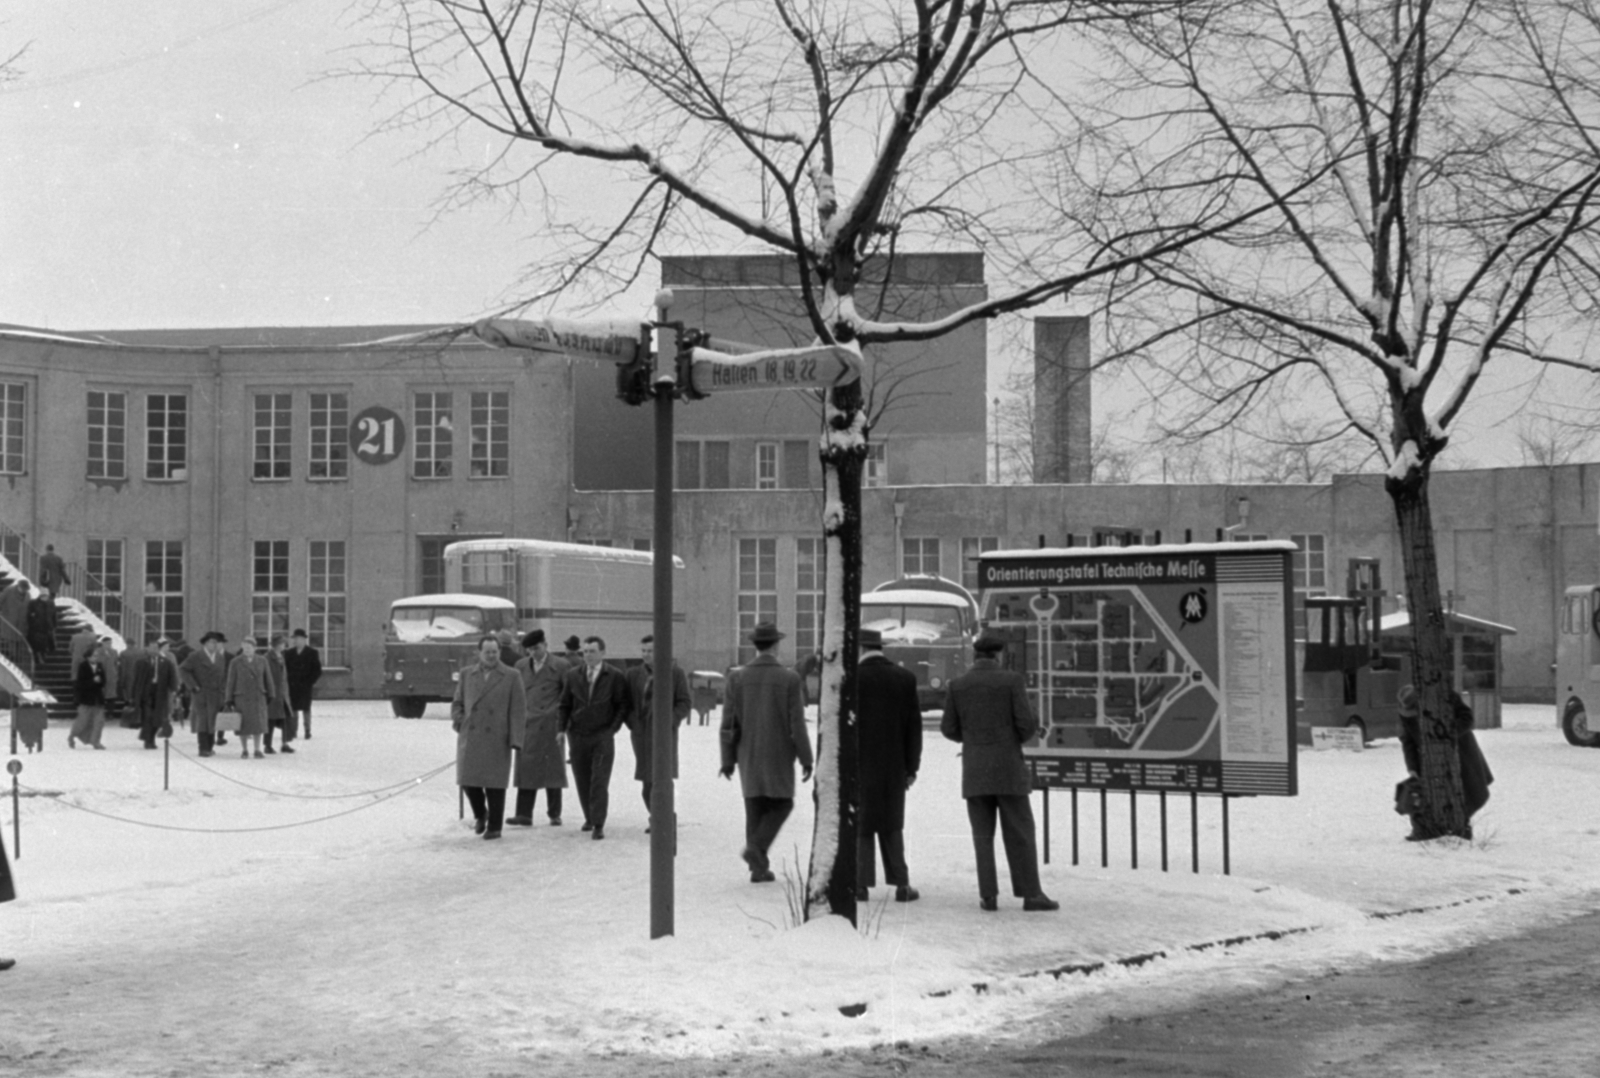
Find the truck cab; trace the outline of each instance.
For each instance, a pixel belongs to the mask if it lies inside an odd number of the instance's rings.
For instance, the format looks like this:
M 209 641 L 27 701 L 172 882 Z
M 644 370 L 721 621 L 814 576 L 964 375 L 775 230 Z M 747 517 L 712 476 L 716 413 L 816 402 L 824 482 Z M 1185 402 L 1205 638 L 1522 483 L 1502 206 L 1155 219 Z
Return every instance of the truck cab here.
M 503 630 L 517 631 L 517 606 L 508 599 L 494 596 L 460 593 L 414 595 L 394 601 L 385 627 L 383 687 L 395 717 L 421 718 L 429 702 L 451 702 L 462 667 L 473 659 L 481 637 Z
M 912 671 L 917 677 L 919 706 L 923 712 L 942 709 L 948 682 L 966 671 L 970 663 L 970 648 L 977 628 L 978 606 L 970 592 L 956 582 L 932 575 L 909 575 L 883 584 L 861 596 L 860 627 L 879 630 L 883 635 L 885 657 Z

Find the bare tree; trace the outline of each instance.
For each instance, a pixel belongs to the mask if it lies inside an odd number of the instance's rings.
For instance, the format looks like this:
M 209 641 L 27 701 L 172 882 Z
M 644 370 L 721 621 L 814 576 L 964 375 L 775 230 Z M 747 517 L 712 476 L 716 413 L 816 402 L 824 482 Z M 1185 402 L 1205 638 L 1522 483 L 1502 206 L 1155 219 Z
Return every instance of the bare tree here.
M 1488 363 L 1531 362 L 1594 370 L 1569 344 L 1594 325 L 1599 279 L 1596 244 L 1600 157 L 1593 128 L 1600 100 L 1600 25 L 1594 0 L 1515 0 L 1447 5 L 1426 0 L 1246 0 L 1138 31 L 1140 47 L 1126 51 L 1109 108 L 1121 120 L 1143 120 L 1161 128 L 1161 149 L 1204 143 L 1212 157 L 1205 176 L 1232 176 L 1272 202 L 1275 211 L 1248 227 L 1145 263 L 1115 283 L 1123 348 L 1148 357 L 1180 351 L 1160 389 L 1169 396 L 1188 394 L 1187 429 L 1199 436 L 1245 423 L 1284 394 L 1315 400 L 1331 420 L 1308 428 L 1307 437 L 1355 431 L 1380 455 L 1401 538 L 1415 673 L 1421 697 L 1427 832 L 1467 835 L 1448 696 L 1450 667 L 1428 494 L 1430 474 Z
M 1109 133 L 1081 123 L 1074 110 L 1082 68 L 1065 55 L 1075 44 L 1133 21 L 1149 25 L 1191 5 L 1175 0 L 876 0 L 841 4 L 820 0 L 646 0 L 606 5 L 570 0 L 367 0 L 386 50 L 357 73 L 390 81 L 404 100 L 390 126 L 433 125 L 429 138 L 473 148 L 446 202 L 506 196 L 537 204 L 550 220 L 547 249 L 522 287 L 528 305 L 587 286 L 590 297 L 616 294 L 644 276 L 649 260 L 680 246 L 766 250 L 794 260 L 799 304 L 813 338 L 863 350 L 870 371 L 874 345 L 934 339 L 965 324 L 1059 300 L 1086 281 L 1126 271 L 1149 254 L 1175 251 L 1241 216 L 1225 183 L 1197 192 L 1182 206 L 1170 198 L 1160 224 L 1124 229 L 1109 208 L 1162 187 L 1185 164 L 1181 154 L 1154 170 L 1092 191 L 1078 189 L 1092 157 L 1109 172 L 1129 161 Z M 855 753 L 854 676 L 861 563 L 860 481 L 871 426 L 863 384 L 831 389 L 821 414 L 826 566 L 824 665 L 816 791 L 817 821 L 807 885 L 807 911 L 854 915 Z M 864 268 L 879 261 L 891 272 L 898 251 L 929 249 L 981 250 L 1000 284 L 987 300 L 929 320 L 875 320 L 858 294 Z M 1079 192 L 1071 234 L 1040 229 L 1036 195 L 1068 188 Z M 1078 147 L 1071 162 L 1042 133 L 1050 130 Z M 607 215 L 589 195 L 603 189 L 622 206 Z

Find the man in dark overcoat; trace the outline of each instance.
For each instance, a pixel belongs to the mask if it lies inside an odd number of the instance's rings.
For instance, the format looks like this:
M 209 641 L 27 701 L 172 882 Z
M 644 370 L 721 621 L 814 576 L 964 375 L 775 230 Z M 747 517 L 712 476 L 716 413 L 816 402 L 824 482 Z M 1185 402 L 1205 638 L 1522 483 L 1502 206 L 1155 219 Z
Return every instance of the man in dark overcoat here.
M 632 706 L 625 675 L 605 661 L 605 643 L 599 636 L 588 636 L 581 643 L 582 663 L 566 672 L 559 708 L 561 730 L 568 737 L 574 784 L 585 820 L 583 827 L 595 841 L 603 839 L 609 804 L 609 783 L 614 762 L 616 733 L 625 723 Z
M 1458 692 L 1452 689 L 1449 696 L 1467 824 L 1464 830 L 1464 838 L 1472 839 L 1471 818 L 1490 798 L 1489 785 L 1495 780 L 1474 734 L 1475 719 L 1470 707 Z M 1418 691 L 1409 683 L 1400 690 L 1398 698 L 1398 714 L 1403 757 L 1411 778 L 1420 780 L 1422 767 L 1420 746 L 1421 722 Z M 1411 814 L 1412 828 L 1406 841 L 1425 841 L 1439 836 L 1429 830 L 1425 817 L 1418 811 Z
M 285 744 L 293 740 L 302 729 L 307 740 L 311 738 L 311 706 L 314 686 L 323 674 L 319 651 L 310 645 L 306 629 L 296 628 L 291 636 L 291 645 L 284 653 L 283 658 L 288 686 L 291 714 L 285 725 Z
M 946 738 L 962 744 L 962 796 L 966 799 L 977 864 L 981 908 L 989 912 L 997 909 L 998 884 L 993 842 L 998 818 L 1014 895 L 1023 898 L 1025 911 L 1058 910 L 1059 904 L 1043 893 L 1039 875 L 1034 821 L 1030 800 L 1032 780 L 1021 748 L 1038 730 L 1022 674 L 1001 669 L 997 657 L 1006 644 L 998 634 L 985 630 L 973 645 L 977 657 L 968 672 L 950 681 L 940 730 Z
M 866 901 L 868 889 L 876 885 L 876 854 L 881 851 L 885 884 L 894 885 L 896 902 L 916 901 L 920 893 L 910 885 L 904 845 L 905 795 L 915 780 L 922 756 L 923 736 L 916 675 L 885 657 L 881 631 L 861 629 L 858 634 L 860 657 L 857 669 L 858 761 L 859 812 L 857 838 L 857 900 Z
M 177 685 L 178 673 L 170 653 L 170 642 L 163 637 L 156 640 L 149 650 L 145 661 L 135 666 L 129 688 L 139 715 L 141 739 L 147 749 L 155 749 L 158 736 L 170 736 L 169 718 L 173 693 Z
M 0 838 L 0 903 L 16 900 L 16 893 L 11 871 L 4 846 L 3 838 Z M 15 964 L 15 960 L 7 957 L 0 957 L 0 972 L 11 969 Z
M 487 840 L 501 838 L 505 799 L 514 750 L 520 747 L 526 719 L 525 696 L 521 679 L 515 670 L 500 661 L 500 644 L 492 634 L 481 638 L 476 660 L 460 672 L 451 706 L 452 725 L 457 734 L 456 778 L 473 811 L 475 832 Z
M 536 629 L 523 636 L 522 643 L 526 656 L 518 661 L 515 668 L 522 680 L 526 700 L 527 720 L 515 771 L 516 801 L 513 814 L 505 822 L 519 826 L 531 826 L 538 791 L 546 791 L 546 811 L 550 826 L 561 826 L 563 790 L 567 785 L 564 739 L 560 731 L 560 704 L 564 680 L 569 667 L 565 660 L 550 653 L 544 631 Z
M 45 552 L 39 557 L 39 585 L 54 596 L 63 585 L 70 585 L 71 581 L 67 574 L 65 563 L 52 544 L 46 544 Z
M 748 639 L 758 652 L 751 662 L 730 672 L 724 699 L 721 739 L 721 777 L 731 778 L 737 766 L 745 804 L 746 842 L 742 855 L 750 870 L 752 883 L 774 882 L 768 851 L 793 808 L 795 792 L 794 766 L 797 759 L 802 768 L 802 783 L 810 780 L 815 760 L 805 719 L 801 679 L 795 671 L 779 663 L 774 646 L 785 636 L 772 622 L 757 623 Z
M 215 719 L 224 702 L 228 661 L 222 649 L 227 640 L 221 632 L 210 631 L 202 636 L 200 649 L 191 653 L 178 668 L 180 680 L 190 696 L 191 728 L 197 733 L 200 757 L 213 756 L 216 745 L 226 743 L 216 737 Z
M 635 779 L 641 783 L 641 793 L 647 810 L 651 809 L 653 786 L 653 735 L 652 730 L 654 677 L 653 638 L 653 634 L 641 638 L 642 662 L 626 671 L 632 707 L 627 723 L 635 758 Z M 672 694 L 673 740 L 672 777 L 677 778 L 677 727 L 685 721 L 691 711 L 691 699 L 687 676 L 675 661 L 672 666 Z

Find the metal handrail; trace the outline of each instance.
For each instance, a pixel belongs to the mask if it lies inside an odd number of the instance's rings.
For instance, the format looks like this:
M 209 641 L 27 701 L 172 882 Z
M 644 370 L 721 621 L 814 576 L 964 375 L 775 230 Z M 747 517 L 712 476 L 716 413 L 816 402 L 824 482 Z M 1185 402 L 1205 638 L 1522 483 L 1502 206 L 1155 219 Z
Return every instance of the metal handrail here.
M 68 583 L 56 590 L 53 595 L 58 598 L 73 598 L 93 610 L 87 598 L 91 595 L 122 597 L 121 593 L 107 587 L 102 579 L 87 571 L 80 561 L 64 561 Z M 19 553 L 17 566 L 31 583 L 38 583 L 40 553 L 22 534 L 0 522 L 0 537 L 9 537 L 15 540 Z M 137 642 L 142 642 L 159 635 L 158 625 L 146 616 L 133 614 L 125 601 L 122 610 L 124 623 L 132 618 L 141 630 Z M 125 631 L 122 636 L 132 639 Z

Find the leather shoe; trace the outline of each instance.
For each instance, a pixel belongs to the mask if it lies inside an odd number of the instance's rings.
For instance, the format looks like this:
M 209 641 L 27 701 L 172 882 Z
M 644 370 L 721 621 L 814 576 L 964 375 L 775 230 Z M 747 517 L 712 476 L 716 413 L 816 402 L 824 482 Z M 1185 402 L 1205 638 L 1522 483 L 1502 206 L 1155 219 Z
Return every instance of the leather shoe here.
M 502 837 L 502 830 L 486 830 L 482 837 L 486 840 L 496 840 Z
M 269 745 L 264 746 L 263 752 L 266 754 L 276 754 L 276 750 Z
M 997 897 L 980 897 L 980 909 L 987 912 L 995 912 L 998 908 Z
M 761 871 L 753 871 L 751 874 L 751 883 L 761 883 L 774 882 L 776 878 L 774 873 L 768 869 Z
M 920 894 L 914 887 L 908 886 L 897 886 L 895 893 L 895 901 L 903 903 L 916 901 L 920 898 Z
M 869 888 L 863 887 L 859 887 L 855 889 L 855 899 L 858 903 L 869 901 Z
M 1024 899 L 1023 907 L 1025 911 L 1045 912 L 1059 910 L 1060 903 L 1041 893 Z
M 586 821 L 582 826 L 581 830 L 586 832 L 594 830 L 592 823 Z
M 560 817 L 549 817 L 549 826 L 562 826 L 562 821 Z
M 474 826 L 474 830 L 476 834 L 484 834 L 487 829 L 487 822 L 485 818 L 480 817 L 475 819 Z
M 602 826 L 597 826 L 592 829 L 591 836 L 591 840 L 602 840 L 605 836 L 604 831 Z
M 286 744 L 281 747 L 279 751 L 283 753 L 292 754 L 296 751 Z
M 15 959 L 9 958 L 0 958 L 0 971 L 4 971 L 14 967 L 16 963 Z
M 523 827 L 531 826 L 532 822 L 531 817 L 525 816 L 511 816 L 506 818 L 505 823 L 508 825 Z

